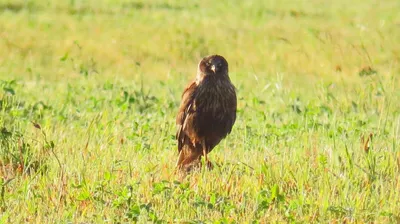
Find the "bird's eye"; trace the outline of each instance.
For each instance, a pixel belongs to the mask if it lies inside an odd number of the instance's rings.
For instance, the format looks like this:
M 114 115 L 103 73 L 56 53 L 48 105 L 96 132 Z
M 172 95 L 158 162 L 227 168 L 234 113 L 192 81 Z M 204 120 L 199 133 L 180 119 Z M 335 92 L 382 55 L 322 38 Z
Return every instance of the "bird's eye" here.
M 206 62 L 206 66 L 210 66 L 210 63 L 208 62 Z

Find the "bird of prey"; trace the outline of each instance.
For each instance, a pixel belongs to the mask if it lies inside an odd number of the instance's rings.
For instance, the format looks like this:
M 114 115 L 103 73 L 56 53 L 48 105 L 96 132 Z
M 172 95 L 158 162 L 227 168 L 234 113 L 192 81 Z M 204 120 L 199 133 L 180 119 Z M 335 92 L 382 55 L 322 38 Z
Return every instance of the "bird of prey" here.
M 211 55 L 202 59 L 198 65 L 198 69 L 196 79 L 184 90 L 178 114 L 176 120 L 178 127 L 176 138 L 178 142 L 178 147 L 179 157 L 177 163 L 178 170 L 183 170 L 188 171 L 200 165 L 201 157 L 203 156 L 208 167 L 211 168 L 211 164 L 208 160 L 207 154 L 224 138 L 230 133 L 234 124 L 236 119 L 237 101 L 235 88 L 229 77 L 228 70 L 228 63 L 225 58 L 219 55 Z

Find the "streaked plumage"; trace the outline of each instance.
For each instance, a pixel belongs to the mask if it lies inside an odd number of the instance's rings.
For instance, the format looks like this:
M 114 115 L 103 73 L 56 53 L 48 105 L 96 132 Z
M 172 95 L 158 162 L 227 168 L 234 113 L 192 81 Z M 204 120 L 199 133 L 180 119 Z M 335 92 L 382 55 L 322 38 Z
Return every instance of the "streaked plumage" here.
M 176 120 L 178 127 L 177 135 L 179 156 L 177 165 L 178 169 L 189 170 L 194 166 L 198 166 L 202 155 L 205 159 L 208 164 L 207 154 L 224 138 L 230 133 L 235 122 L 236 118 L 236 114 L 237 102 L 235 88 L 231 82 L 228 73 L 228 63 L 222 56 L 216 55 L 212 55 L 202 59 L 199 64 L 196 79 L 184 90 L 180 107 Z

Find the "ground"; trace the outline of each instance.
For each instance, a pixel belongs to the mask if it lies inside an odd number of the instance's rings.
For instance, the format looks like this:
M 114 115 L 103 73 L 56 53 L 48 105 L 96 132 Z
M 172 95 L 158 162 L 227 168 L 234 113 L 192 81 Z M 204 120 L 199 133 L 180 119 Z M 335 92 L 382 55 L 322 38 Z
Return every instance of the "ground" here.
M 390 223 L 400 222 L 400 51 L 400 1 L 351 1 L 347 0 L 273 1 L 254 0 L 244 1 L 181 0 L 153 1 L 106 0 L 96 1 L 2 0 L 0 7 L 0 223 L 107 222 L 265 223 L 274 222 L 317 223 L 367 222 Z M 232 132 L 208 157 L 217 165 L 212 171 L 195 172 L 183 178 L 174 174 L 177 151 L 175 118 L 183 89 L 195 77 L 197 64 L 202 57 L 214 53 L 222 54 L 229 62 L 230 76 L 238 91 L 238 117 Z

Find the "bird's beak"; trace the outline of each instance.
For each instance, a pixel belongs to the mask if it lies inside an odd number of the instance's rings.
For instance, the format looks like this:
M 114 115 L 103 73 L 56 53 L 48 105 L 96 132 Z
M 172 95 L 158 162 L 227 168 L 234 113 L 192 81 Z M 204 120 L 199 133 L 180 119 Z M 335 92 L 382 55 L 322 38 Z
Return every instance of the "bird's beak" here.
M 217 66 L 213 65 L 212 64 L 211 69 L 215 74 L 216 72 L 216 67 Z

